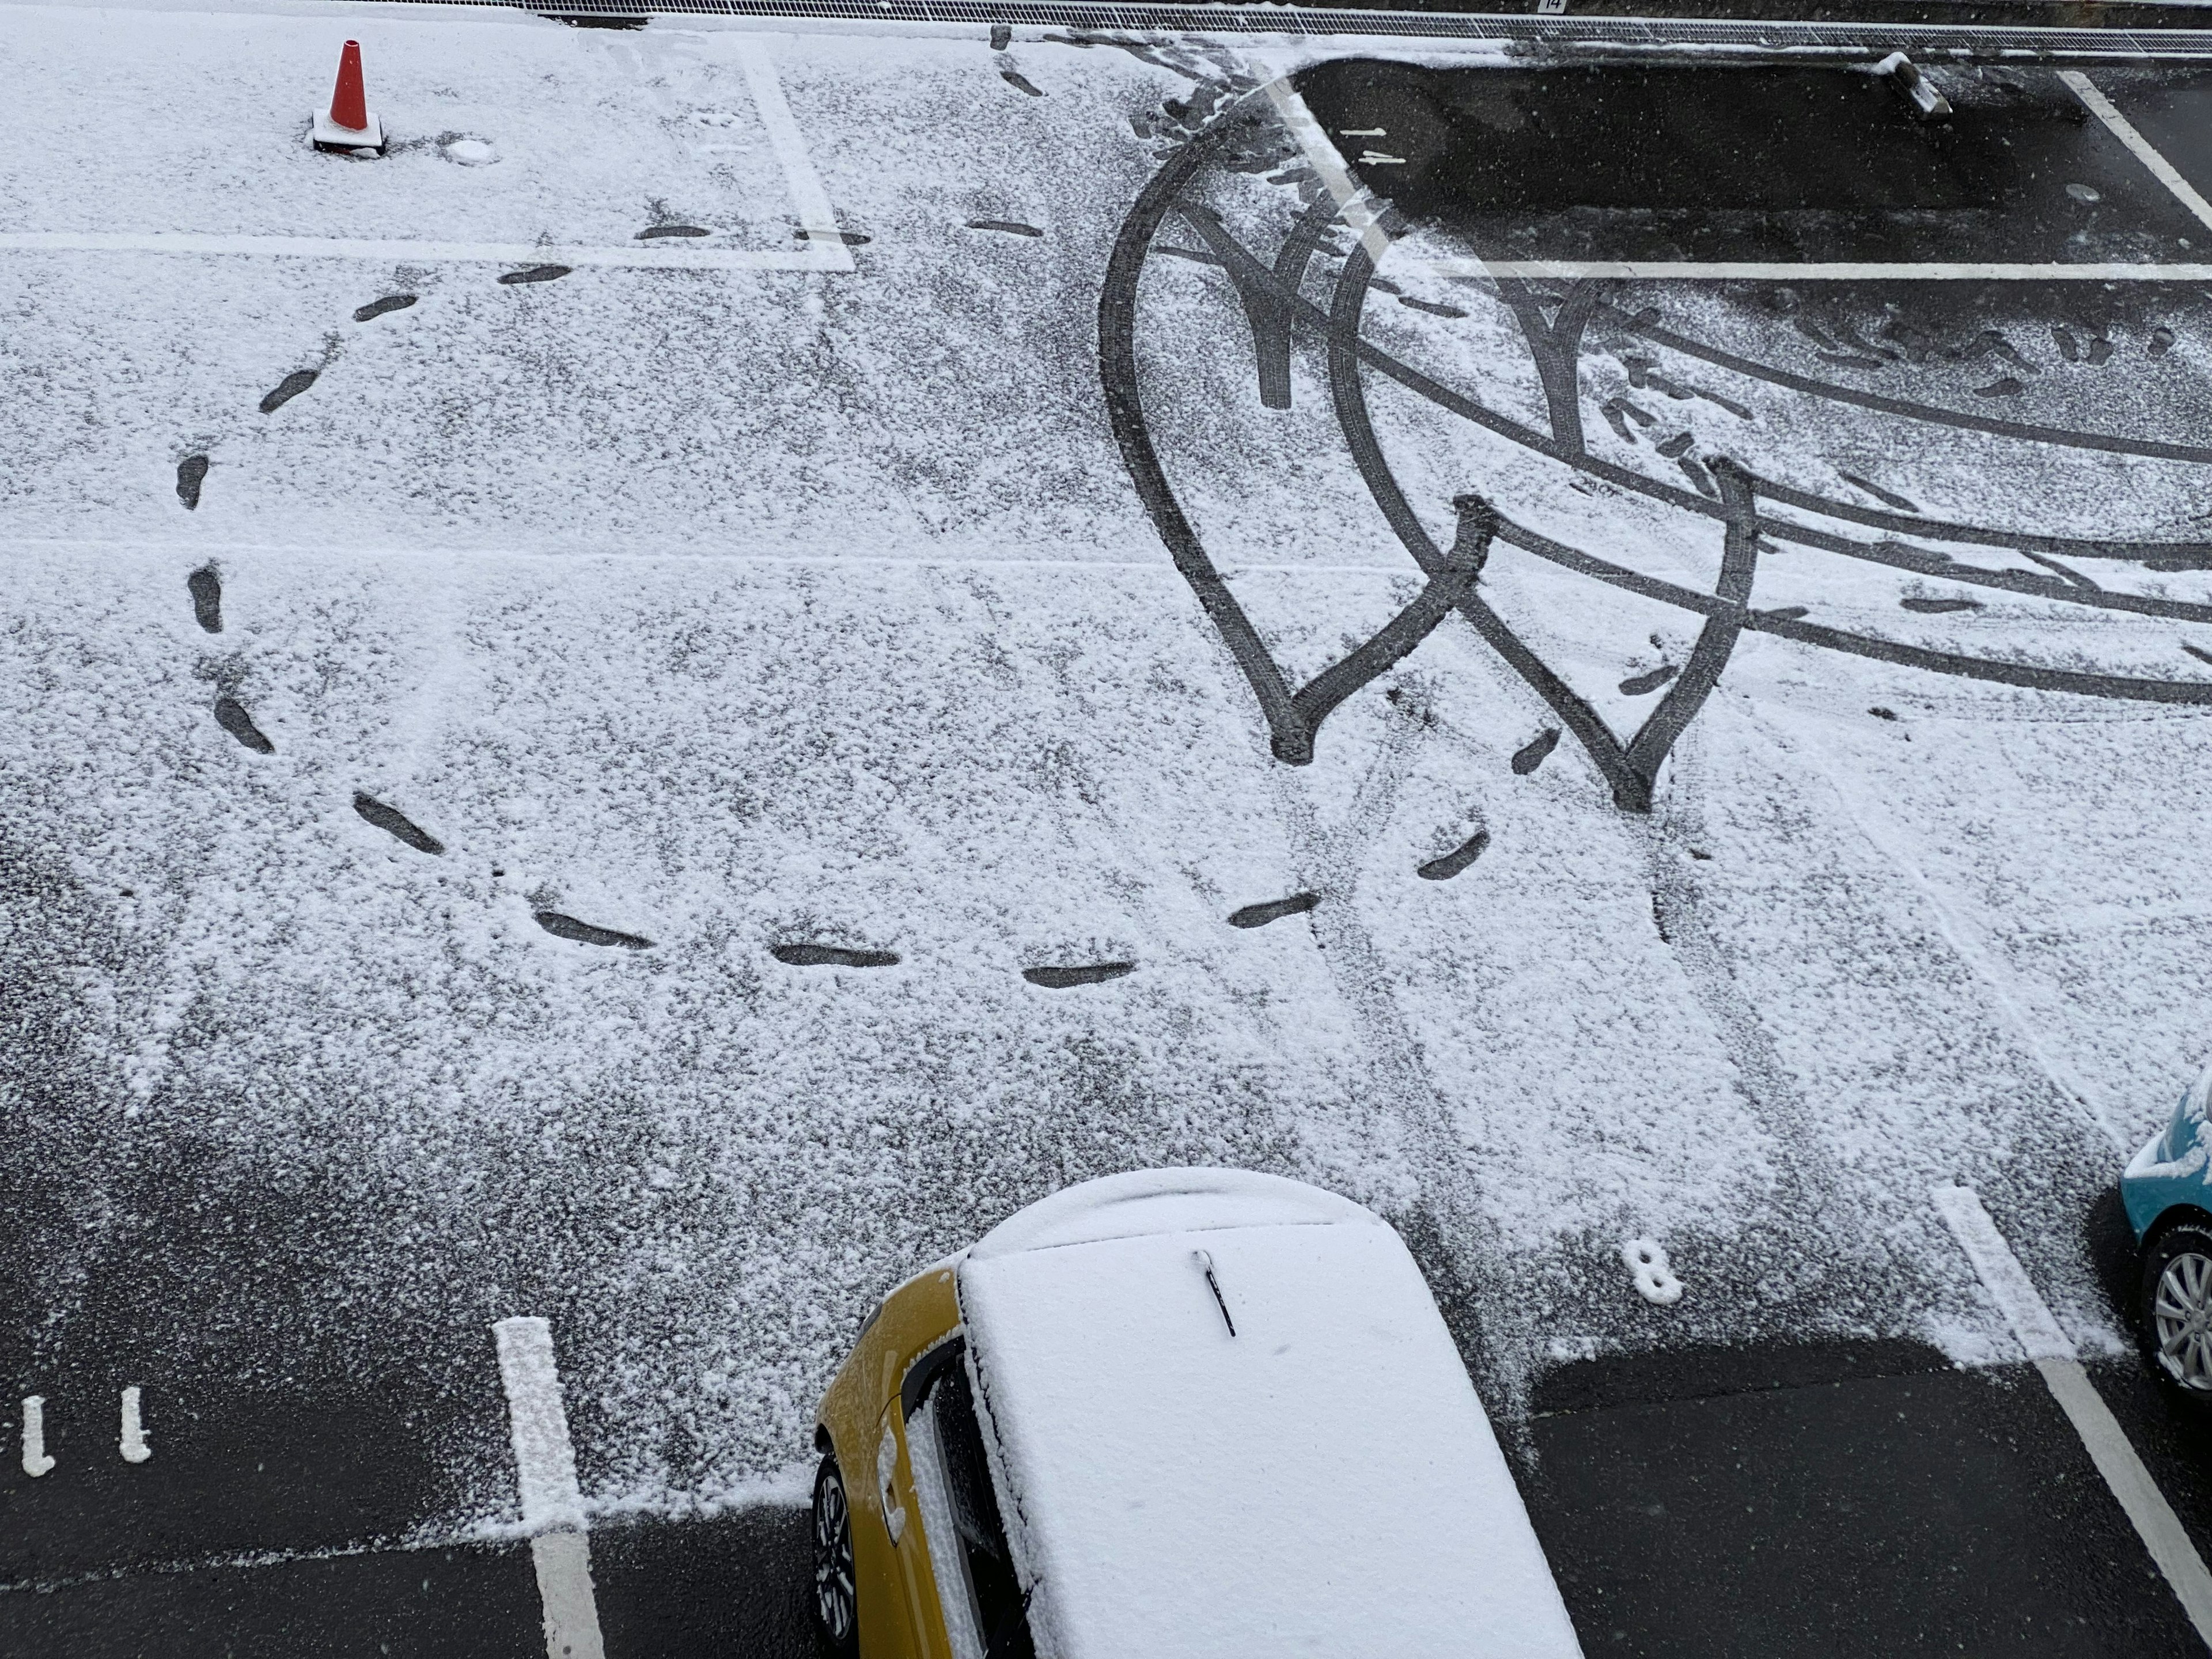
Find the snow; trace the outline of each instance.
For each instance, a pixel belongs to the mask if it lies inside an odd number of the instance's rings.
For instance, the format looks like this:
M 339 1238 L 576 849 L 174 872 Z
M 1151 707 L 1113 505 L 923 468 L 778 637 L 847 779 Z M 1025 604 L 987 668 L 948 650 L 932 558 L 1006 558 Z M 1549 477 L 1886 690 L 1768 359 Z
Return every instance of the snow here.
M 1386 1224 L 1340 1199 L 1273 1177 L 1224 1170 L 1166 1170 L 1119 1176 L 1066 1190 L 986 1236 L 958 1270 L 963 1317 L 1027 1560 L 1031 1627 L 1054 1659 L 1146 1653 L 1164 1656 L 1578 1656 L 1580 1649 L 1504 1458 L 1419 1269 Z M 1235 1331 L 1218 1317 L 1206 1276 L 1216 1272 Z
M 747 52 L 765 54 L 850 246 L 853 271 L 591 269 L 520 286 L 466 261 L 1 249 L 0 554 L 10 595 L 0 654 L 0 951 L 15 1010 L 1 1069 L 40 1151 L 6 1175 L 40 1357 L 106 1328 L 134 1330 L 149 1372 L 258 1366 L 459 1397 L 490 1372 L 493 1320 L 552 1321 L 586 1505 L 598 1515 L 793 1495 L 818 1393 L 883 1290 L 1058 1188 L 1147 1165 L 1231 1165 L 1309 1179 L 1390 1217 L 1469 1345 L 1482 1397 L 1509 1440 L 1552 1356 L 1759 1340 L 1922 1335 L 1963 1360 L 2013 1352 L 1926 1194 L 1970 1181 L 2076 1341 L 2106 1324 L 2081 1219 L 2195 1071 L 2212 1012 L 2203 837 L 2212 742 L 2201 711 L 1984 685 L 1749 635 L 1668 766 L 1649 818 L 1618 812 L 1571 738 L 1525 775 L 1510 763 L 1555 718 L 1457 619 L 1330 718 L 1309 768 L 1274 763 L 1248 689 L 1134 496 L 1099 393 L 1096 324 L 1108 253 L 1159 149 L 1130 125 L 1239 61 L 1218 44 L 1153 55 L 1018 37 L 1011 87 L 982 30 L 781 33 L 662 18 L 642 32 L 579 31 L 507 11 L 16 8 L 0 17 L 0 233 L 507 238 L 647 252 L 638 231 L 682 217 L 738 252 L 796 246 L 801 207 L 759 151 L 696 154 L 703 110 L 757 143 Z M 1289 410 L 1258 405 L 1245 317 L 1213 267 L 1155 258 L 1139 292 L 1146 406 L 1170 481 L 1285 670 L 1311 675 L 1411 599 L 1415 574 L 1345 453 L 1317 351 L 1296 349 Z M 1591 452 L 1679 483 L 1680 471 L 1593 413 L 1607 396 L 1641 397 L 1696 442 L 1810 490 L 1855 473 L 1946 514 L 2045 531 L 2184 536 L 2211 507 L 2202 466 L 1915 426 L 1740 377 L 1596 322 L 1582 363 Z M 1691 586 L 1711 582 L 1722 535 L 1373 383 L 1378 441 L 1433 536 L 1473 480 L 1528 526 Z M 1802 547 L 1762 557 L 1755 599 L 1889 638 L 2182 678 L 2198 626 L 1996 593 L 1975 613 L 1905 612 L 1904 574 Z M 2185 440 L 2212 412 L 2212 314 L 2198 297 L 2080 295 L 2117 355 L 2096 371 L 2008 320 L 2036 420 Z M 1685 657 L 1693 618 L 1502 548 L 1484 591 L 1617 726 L 1650 708 L 1620 683 Z M 1544 407 L 1513 320 L 1480 284 L 1406 278 L 1465 319 L 1372 303 L 1371 337 L 1522 420 Z M 1807 292 L 1787 318 L 1735 293 L 1651 289 L 1621 305 L 1792 372 L 1828 373 L 1791 316 L 1875 327 L 1879 307 Z M 425 1523 L 495 1522 L 513 1502 L 502 1425 L 471 1420 L 447 1440 Z M 360 38 L 393 155 L 316 156 L 305 123 L 344 37 Z M 1247 178 L 1218 198 L 1237 234 L 1279 234 L 1289 191 Z M 2109 562 L 2108 588 L 2204 601 L 2203 573 Z M 1936 356 L 1909 369 L 1915 397 L 1971 407 L 1978 366 Z M 1157 1265 L 1204 1296 L 1188 1251 L 1208 1250 L 1241 1331 L 1243 1258 L 1212 1238 Z M 180 133 L 170 153 L 106 137 L 153 89 Z M 1619 1250 L 1661 1240 L 1686 1296 L 1648 1303 Z M 793 966 L 788 944 L 896 955 L 884 967 Z M 426 854 L 359 814 L 365 793 L 445 845 Z M 1125 962 L 1127 975 L 1051 990 L 1023 970 Z M 1638 389 L 1630 358 L 1749 411 Z M 245 749 L 212 715 L 218 696 L 246 708 L 274 752 Z M 652 944 L 616 949 L 547 933 L 541 911 Z M 186 577 L 216 568 L 222 631 L 198 623 Z M 1416 872 L 1481 830 L 1487 848 L 1449 880 Z M 1308 892 L 1315 908 L 1248 929 L 1231 914 Z M 222 1229 L 176 1217 L 253 1216 L 251 1272 Z M 314 385 L 266 416 L 264 395 L 310 367 Z M 459 142 L 494 145 L 495 166 L 447 166 Z M 196 508 L 179 468 L 208 458 Z

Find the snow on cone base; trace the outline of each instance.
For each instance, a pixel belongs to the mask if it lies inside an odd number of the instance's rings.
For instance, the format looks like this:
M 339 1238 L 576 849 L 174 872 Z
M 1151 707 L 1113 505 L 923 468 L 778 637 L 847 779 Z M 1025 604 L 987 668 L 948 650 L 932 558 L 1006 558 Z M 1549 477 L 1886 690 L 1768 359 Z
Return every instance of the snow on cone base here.
M 386 143 L 380 118 L 367 108 L 364 82 L 358 42 L 348 40 L 343 47 L 337 76 L 329 108 L 314 115 L 312 140 L 317 149 L 331 151 L 349 151 L 363 149 L 382 151 Z

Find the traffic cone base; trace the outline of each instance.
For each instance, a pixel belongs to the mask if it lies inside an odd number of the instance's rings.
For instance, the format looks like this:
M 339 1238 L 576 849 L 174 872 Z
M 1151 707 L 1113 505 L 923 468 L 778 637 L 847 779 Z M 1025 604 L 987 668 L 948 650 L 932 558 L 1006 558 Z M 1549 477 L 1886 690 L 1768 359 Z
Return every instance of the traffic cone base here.
M 329 107 L 315 115 L 312 137 L 316 148 L 325 151 L 383 150 L 385 139 L 380 118 L 367 107 L 359 43 L 349 40 L 343 45 L 332 98 Z
M 361 129 L 349 129 L 338 125 L 326 111 L 318 111 L 314 116 L 312 138 L 316 148 L 321 150 L 347 152 L 365 148 L 381 151 L 385 149 L 386 141 L 380 118 L 372 111 L 366 114 L 367 125 Z

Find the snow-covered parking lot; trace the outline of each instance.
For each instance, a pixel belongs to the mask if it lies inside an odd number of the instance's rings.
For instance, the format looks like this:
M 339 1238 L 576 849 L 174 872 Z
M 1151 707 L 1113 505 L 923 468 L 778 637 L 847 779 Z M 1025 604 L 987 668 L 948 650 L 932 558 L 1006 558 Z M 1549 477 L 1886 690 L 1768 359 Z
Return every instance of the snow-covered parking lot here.
M 1971 204 L 1715 204 L 1709 222 L 1516 209 L 1536 240 L 1389 194 L 1391 109 L 1332 60 L 1528 76 L 1507 46 L 672 18 L 608 30 L 490 8 L 138 3 L 0 9 L 0 1348 L 57 1465 L 4 1478 L 0 1629 L 44 1589 L 131 1570 L 303 1552 L 501 1544 L 520 1516 L 489 1326 L 514 1314 L 549 1319 L 592 1514 L 745 1528 L 752 1504 L 802 1501 L 818 1392 L 884 1289 L 1048 1191 L 1146 1164 L 1229 1164 L 1299 1176 L 1382 1211 L 1413 1243 L 1505 1442 L 1535 1469 L 1560 1370 L 1796 1343 L 2002 1367 L 2022 1350 L 1929 1194 L 1971 1185 L 2085 1358 L 2128 1352 L 2097 1258 L 2098 1205 L 2201 1060 L 2212 1013 L 2205 836 L 2212 737 L 2212 232 L 2053 66 L 1940 71 L 1954 104 L 2037 160 Z M 319 154 L 306 137 L 343 40 L 360 40 L 386 155 Z M 2191 70 L 2090 69 L 2151 137 L 2202 108 Z M 151 1461 L 115 1459 L 116 1391 L 138 1387 Z

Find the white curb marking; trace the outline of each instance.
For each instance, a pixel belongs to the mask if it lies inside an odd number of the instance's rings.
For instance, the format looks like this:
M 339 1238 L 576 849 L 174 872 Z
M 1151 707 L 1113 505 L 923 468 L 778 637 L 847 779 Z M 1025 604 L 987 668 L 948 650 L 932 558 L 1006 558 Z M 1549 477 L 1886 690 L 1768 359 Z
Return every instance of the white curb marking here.
M 1972 1189 L 1946 1183 L 1933 1188 L 1931 1197 L 2022 1346 L 2037 1368 L 2208 1648 L 2212 1648 L 2212 1577 L 2180 1522 L 2077 1359 L 2075 1351 Z
M 31 1395 L 22 1399 L 21 1462 L 26 1474 L 33 1478 L 42 1477 L 55 1467 L 55 1459 L 46 1453 L 43 1427 L 43 1396 Z
M 493 1325 L 502 1383 L 507 1400 L 523 1522 L 531 1532 L 533 1563 L 539 1588 L 548 1659 L 604 1659 L 604 1644 L 597 1616 L 583 1508 L 548 1322 L 538 1317 L 512 1317 Z
M 2079 99 L 2203 224 L 2212 228 L 2212 205 L 2144 137 L 2084 73 L 2069 70 L 2061 72 L 2059 77 Z
M 125 1461 L 135 1464 L 147 1462 L 153 1455 L 141 1423 L 141 1388 L 133 1384 L 121 1391 L 119 1453 Z

